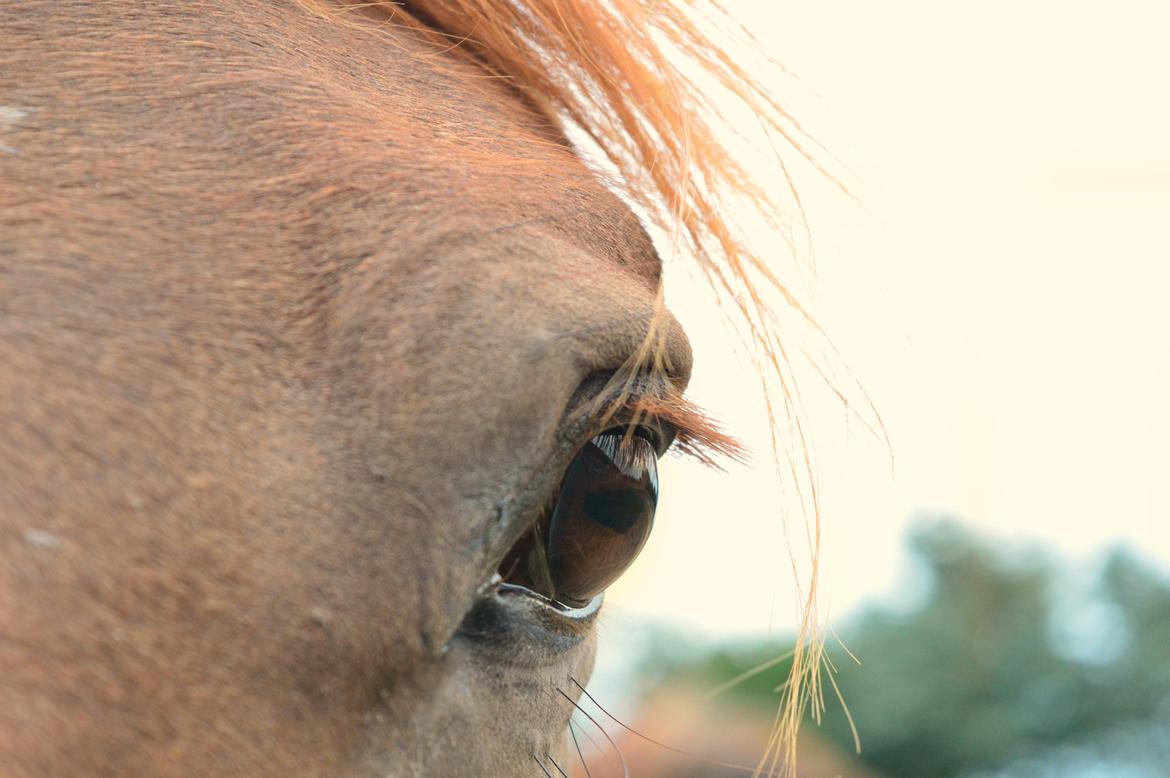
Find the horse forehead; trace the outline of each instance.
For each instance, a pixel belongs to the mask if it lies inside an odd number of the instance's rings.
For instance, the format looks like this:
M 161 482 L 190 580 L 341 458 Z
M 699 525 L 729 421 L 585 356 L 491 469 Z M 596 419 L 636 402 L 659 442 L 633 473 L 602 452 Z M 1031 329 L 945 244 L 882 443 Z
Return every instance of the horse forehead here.
M 426 243 L 504 232 L 534 224 L 602 262 L 628 271 L 656 288 L 661 266 L 649 236 L 627 206 L 588 169 L 555 125 L 504 80 L 490 77 L 473 59 L 390 26 L 374 32 L 298 10 L 295 4 L 245 8 L 195 1 L 194 10 L 178 19 L 160 12 L 145 31 L 126 29 L 101 16 L 89 21 L 109 34 L 83 38 L 90 51 L 62 53 L 63 67 L 78 76 L 78 94 L 65 94 L 54 65 L 29 61 L 26 80 L 42 80 L 47 103 L 29 108 L 23 102 L 0 114 L 0 144 L 52 164 L 62 182 L 81 166 L 58 136 L 75 132 L 110 147 L 139 149 L 135 154 L 84 161 L 103 182 L 142 180 L 134 192 L 118 189 L 119 202 L 149 192 L 145 210 L 164 210 L 175 244 L 188 254 L 213 230 L 219 243 L 247 255 L 262 241 L 269 256 L 294 258 L 306 247 L 319 254 L 327 241 L 329 254 L 370 255 L 394 244 L 398 256 Z M 111 214 L 107 201 L 90 203 L 73 200 L 60 207 Z M 102 67 L 90 67 L 101 49 L 136 52 L 134 57 L 109 56 Z M 191 42 L 187 58 L 174 57 L 175 36 Z M 16 136 L 24 128 L 41 133 L 37 138 Z
M 30 166 L 38 159 L 42 175 L 62 183 L 53 205 L 61 217 L 22 227 L 32 242 L 54 240 L 82 246 L 95 258 L 107 257 L 129 270 L 107 285 L 111 293 L 157 284 L 162 290 L 198 277 L 219 291 L 207 291 L 225 310 L 173 305 L 166 315 L 181 319 L 260 320 L 289 316 L 306 333 L 331 315 L 336 287 L 344 283 L 378 290 L 346 299 L 363 308 L 398 304 L 404 317 L 433 302 L 435 287 L 471 286 L 483 315 L 537 294 L 537 304 L 562 313 L 559 326 L 576 331 L 592 325 L 569 298 L 605 301 L 605 316 L 640 316 L 657 290 L 662 263 L 636 216 L 518 96 L 457 57 L 441 65 L 418 54 L 418 41 L 391 45 L 333 22 L 308 18 L 272 33 L 241 17 L 237 31 L 197 31 L 214 49 L 197 74 L 160 42 L 142 43 L 115 85 L 107 71 L 87 70 L 78 100 L 57 99 L 7 112 L 0 143 L 19 150 L 2 156 Z M 74 158 L 85 145 L 134 149 L 134 154 Z M 52 64 L 42 63 L 26 70 L 53 89 Z M 131 216 L 161 229 L 129 229 Z M 287 31 L 296 41 L 277 47 L 275 40 Z M 239 35 L 265 45 L 239 47 Z M 76 131 L 77 143 L 60 141 Z
M 506 233 L 529 233 L 570 244 L 584 255 L 637 276 L 652 289 L 658 288 L 662 262 L 646 229 L 625 202 L 604 185 L 555 125 L 504 83 L 486 79 L 478 67 L 459 60 L 437 68 L 433 60 L 396 52 L 402 63 L 396 79 L 370 78 L 361 87 L 374 89 L 375 104 L 369 113 L 357 113 L 336 135 L 338 153 L 369 161 L 369 131 L 386 141 L 374 152 L 384 166 L 383 193 L 392 206 L 395 225 L 410 227 L 413 216 L 421 216 L 430 228 L 464 240 L 468 232 L 490 239 Z M 366 131 L 354 132 L 353 125 L 367 122 Z M 425 214 L 418 206 L 425 203 L 431 207 Z M 404 191 L 410 192 L 410 202 L 401 198 Z
M 324 88 L 288 90 L 293 112 L 334 117 L 328 124 L 311 119 L 302 125 L 314 139 L 300 153 L 313 155 L 324 151 L 311 145 L 324 135 L 330 146 L 327 156 L 347 162 L 328 166 L 339 187 L 354 171 L 374 170 L 373 187 L 382 200 L 385 228 L 399 236 L 417 229 L 433 241 L 437 233 L 458 241 L 479 233 L 487 239 L 510 231 L 531 232 L 573 245 L 567 256 L 585 256 L 638 277 L 651 289 L 658 288 L 662 262 L 646 229 L 625 202 L 606 186 L 573 148 L 559 126 L 505 79 L 493 78 L 476 59 L 464 56 L 444 38 L 436 44 L 394 28 L 380 30 L 376 38 L 337 22 L 305 19 L 306 46 L 295 54 L 308 82 L 324 77 Z M 309 31 L 315 24 L 326 24 L 326 29 Z
M 656 290 L 662 265 L 648 233 L 631 209 L 598 178 L 553 121 L 504 80 L 490 77 L 478 62 L 460 55 L 445 42 L 438 54 L 415 36 L 387 29 L 375 39 L 335 22 L 308 20 L 305 24 L 325 24 L 301 49 L 291 50 L 293 68 L 258 69 L 255 90 L 264 94 L 259 110 L 277 113 L 272 125 L 283 129 L 260 139 L 289 146 L 287 155 L 318 175 L 317 188 L 369 192 L 364 211 L 355 215 L 368 223 L 367 237 L 396 245 L 396 259 L 413 250 L 421 263 L 448 252 L 451 244 L 479 237 L 488 242 L 501 235 L 524 234 L 572 246 L 558 256 L 586 258 L 629 273 Z M 306 199 L 277 197 L 276 207 L 298 207 Z M 298 88 L 272 89 L 291 74 Z M 300 189 L 302 182 L 289 178 L 291 187 Z M 277 104 L 265 106 L 274 94 Z

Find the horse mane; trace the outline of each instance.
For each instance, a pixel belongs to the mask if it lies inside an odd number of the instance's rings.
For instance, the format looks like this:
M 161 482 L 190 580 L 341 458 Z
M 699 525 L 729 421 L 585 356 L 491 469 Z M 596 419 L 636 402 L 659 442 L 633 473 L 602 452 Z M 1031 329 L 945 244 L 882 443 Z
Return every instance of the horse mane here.
M 811 151 L 817 144 L 760 81 L 714 41 L 710 31 L 731 20 L 717 0 L 429 0 L 340 0 L 341 6 L 443 38 L 446 47 L 474 57 L 489 73 L 503 79 L 569 139 L 582 137 L 599 149 L 612 173 L 606 180 L 653 226 L 671 238 L 674 250 L 693 258 L 721 301 L 730 305 L 761 374 L 777 452 L 785 452 L 794 483 L 813 525 L 809 538 L 812 570 L 807 589 L 801 585 L 803 612 L 790 678 L 784 690 L 775 733 L 756 772 L 794 774 L 796 732 L 805 713 L 821 709 L 821 642 L 815 604 L 819 527 L 810 459 L 794 394 L 792 365 L 779 335 L 779 318 L 767 299 L 777 297 L 815 328 L 812 319 L 772 267 L 746 244 L 730 216 L 749 202 L 766 223 L 775 226 L 786 220 L 775 194 L 761 186 L 727 144 L 728 131 L 719 132 L 722 114 L 711 98 L 712 88 L 751 111 L 767 134 L 822 172 Z M 802 206 L 780 153 L 775 158 L 785 198 L 803 219 Z M 653 324 L 634 369 L 660 359 Z M 320 11 L 326 0 L 300 0 Z M 741 36 L 752 39 L 739 25 L 730 24 Z

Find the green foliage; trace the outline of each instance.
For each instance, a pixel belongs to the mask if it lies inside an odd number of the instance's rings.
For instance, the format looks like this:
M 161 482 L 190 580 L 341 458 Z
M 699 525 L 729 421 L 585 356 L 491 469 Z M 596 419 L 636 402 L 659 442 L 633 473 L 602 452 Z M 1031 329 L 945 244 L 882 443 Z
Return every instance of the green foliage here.
M 1170 776 L 1170 582 L 1125 551 L 1112 551 L 1096 576 L 1060 568 L 1039 555 L 1016 549 L 994 548 L 952 523 L 935 523 L 913 533 L 910 550 L 928 573 L 932 585 L 920 605 L 909 611 L 869 607 L 842 632 L 843 641 L 862 663 L 859 667 L 841 650 L 830 650 L 839 684 L 862 737 L 861 761 L 890 778 L 948 778 L 960 776 Z M 715 686 L 783 652 L 782 645 L 756 645 L 716 651 L 700 658 L 658 657 L 649 664 L 670 668 L 666 673 Z M 775 706 L 775 688 L 788 670 L 784 664 L 750 678 L 724 693 L 752 706 Z M 821 732 L 843 748 L 852 749 L 852 734 L 838 702 L 830 699 Z

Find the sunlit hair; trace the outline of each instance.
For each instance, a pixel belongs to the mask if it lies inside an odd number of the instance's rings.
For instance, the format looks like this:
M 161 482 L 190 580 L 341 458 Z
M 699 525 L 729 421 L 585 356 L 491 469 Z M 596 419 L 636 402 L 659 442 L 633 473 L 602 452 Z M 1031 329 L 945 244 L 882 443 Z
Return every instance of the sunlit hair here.
M 779 299 L 810 325 L 811 319 L 770 264 L 748 248 L 732 221 L 730 203 L 741 209 L 749 202 L 769 224 L 783 219 L 777 193 L 798 213 L 802 208 L 780 153 L 774 157 L 784 192 L 767 192 L 738 161 L 716 127 L 719 115 L 710 98 L 712 88 L 723 90 L 752 112 L 768 135 L 812 164 L 811 139 L 758 80 L 710 38 L 708 27 L 729 21 L 717 0 L 517 0 L 419 0 L 342 4 L 381 13 L 388 22 L 443 36 L 448 46 L 476 58 L 487 71 L 508 81 L 570 139 L 585 138 L 603 154 L 613 175 L 606 178 L 670 243 L 670 252 L 692 257 L 738 323 L 762 375 L 775 448 L 804 512 L 810 574 L 798 583 L 803 609 L 789 680 L 783 690 L 775 732 L 756 772 L 793 775 L 797 729 L 805 714 L 821 710 L 821 631 L 815 599 L 820 530 L 812 467 L 796 401 L 791 360 L 779 334 L 779 317 L 766 300 Z M 653 403 L 641 398 L 642 410 L 671 418 L 690 435 L 681 441 L 703 456 L 739 452 L 734 443 L 679 397 Z M 656 315 L 641 350 L 614 379 L 632 381 L 637 374 L 671 372 L 664 359 L 665 318 Z M 321 10 L 321 0 L 301 0 Z

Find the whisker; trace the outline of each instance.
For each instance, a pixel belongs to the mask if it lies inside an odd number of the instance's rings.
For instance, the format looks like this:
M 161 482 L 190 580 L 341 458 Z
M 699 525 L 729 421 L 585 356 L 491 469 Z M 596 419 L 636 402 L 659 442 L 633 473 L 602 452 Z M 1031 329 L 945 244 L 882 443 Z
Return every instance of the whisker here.
M 629 778 L 629 767 L 624 754 L 614 739 L 602 725 L 590 714 L 580 706 L 562 690 L 558 686 L 557 691 L 579 711 L 584 715 L 598 728 L 613 747 L 617 753 L 622 764 L 623 772 L 623 778 Z M 574 679 L 570 678 L 576 684 L 580 687 Z
M 584 757 L 574 729 L 573 723 L 570 719 L 568 723 L 569 730 L 572 740 L 581 762 L 583 768 L 586 774 L 586 778 L 592 778 L 592 776 L 587 762 Z
M 550 754 L 546 754 L 546 757 L 564 778 L 569 778 L 568 774 L 564 771 Z
M 548 772 L 548 771 L 534 753 L 533 758 L 540 768 L 548 778 L 553 778 L 552 774 Z
M 698 762 L 751 774 L 753 776 L 759 774 L 758 768 L 710 759 L 669 745 L 645 735 L 622 722 L 597 702 L 595 698 L 574 678 L 569 678 L 585 696 L 602 712 L 626 731 L 656 746 Z M 769 771 L 769 775 L 773 774 Z
M 589 746 L 591 746 L 594 752 L 601 755 L 604 751 L 603 747 L 598 742 L 596 738 L 592 735 L 588 729 L 578 723 L 578 724 L 582 729 L 581 733 L 588 741 Z

